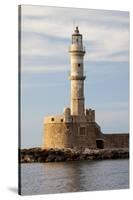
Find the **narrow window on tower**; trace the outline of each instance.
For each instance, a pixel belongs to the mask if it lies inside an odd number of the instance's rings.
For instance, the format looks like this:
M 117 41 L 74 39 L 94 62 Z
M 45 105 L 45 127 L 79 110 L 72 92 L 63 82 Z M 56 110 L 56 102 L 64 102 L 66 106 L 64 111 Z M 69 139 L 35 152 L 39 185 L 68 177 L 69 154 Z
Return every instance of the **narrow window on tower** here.
M 78 67 L 80 67 L 80 64 L 78 64 Z
M 51 121 L 54 121 L 54 118 L 51 118 Z

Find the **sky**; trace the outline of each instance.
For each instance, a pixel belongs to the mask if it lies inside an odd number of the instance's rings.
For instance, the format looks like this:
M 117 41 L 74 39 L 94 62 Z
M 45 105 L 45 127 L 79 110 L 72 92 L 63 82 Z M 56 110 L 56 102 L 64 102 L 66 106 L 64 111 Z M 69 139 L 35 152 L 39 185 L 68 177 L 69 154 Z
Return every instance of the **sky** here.
M 64 107 L 70 107 L 70 81 L 68 78 L 70 70 L 70 57 L 68 50 L 71 43 L 71 36 L 76 26 L 78 26 L 81 34 L 83 34 L 83 42 L 86 49 L 86 53 L 84 59 L 84 68 L 86 76 L 84 91 L 85 95 L 85 107 L 95 109 L 96 115 L 96 121 L 101 127 L 102 133 L 125 133 L 129 132 L 129 12 L 123 11 L 94 10 L 90 9 L 68 8 L 37 6 L 23 5 L 21 8 L 21 147 L 24 148 L 42 146 L 43 130 L 43 125 L 44 117 L 50 115 L 62 114 Z

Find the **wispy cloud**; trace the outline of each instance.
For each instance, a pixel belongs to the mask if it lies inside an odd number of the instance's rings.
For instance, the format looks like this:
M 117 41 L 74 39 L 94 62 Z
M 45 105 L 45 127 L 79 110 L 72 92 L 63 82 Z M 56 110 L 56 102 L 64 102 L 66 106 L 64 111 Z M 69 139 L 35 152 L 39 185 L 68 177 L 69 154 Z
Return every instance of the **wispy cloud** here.
M 26 83 L 22 85 L 22 89 L 39 89 L 53 87 L 57 87 L 55 88 L 59 87 L 63 87 L 66 86 L 66 83 L 62 82 L 63 83 L 59 83 L 51 82 L 52 83 L 42 84 L 36 84 Z
M 114 61 L 119 62 L 128 61 L 128 57 L 129 51 L 128 47 L 129 39 L 129 16 L 128 12 L 115 11 L 95 10 L 83 9 L 61 8 L 52 7 L 30 6 L 23 6 L 22 9 L 22 56 L 30 56 L 31 60 L 36 56 L 42 56 L 44 57 L 49 56 L 51 60 L 54 57 L 64 57 L 68 56 L 68 47 L 71 41 L 71 34 L 74 28 L 74 23 L 79 25 L 81 32 L 84 37 L 84 43 L 86 47 L 86 51 L 87 53 L 85 57 L 85 61 Z M 41 72 L 43 70 L 40 68 Z M 64 63 L 65 65 L 65 58 Z
M 26 67 L 26 66 L 22 68 L 22 73 L 37 73 L 35 74 L 40 73 L 49 73 L 53 72 L 51 73 L 58 72 L 62 72 L 67 71 L 68 73 L 68 67 L 66 66 L 52 66 L 48 67 L 44 66 L 30 66 Z

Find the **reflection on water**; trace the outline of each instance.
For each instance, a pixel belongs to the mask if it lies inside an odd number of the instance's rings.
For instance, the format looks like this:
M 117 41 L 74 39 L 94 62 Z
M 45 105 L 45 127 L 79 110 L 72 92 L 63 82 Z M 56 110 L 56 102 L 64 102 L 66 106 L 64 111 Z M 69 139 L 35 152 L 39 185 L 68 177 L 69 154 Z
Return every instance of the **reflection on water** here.
M 67 162 L 49 163 L 25 164 L 21 164 L 22 170 L 21 169 L 22 193 L 23 195 L 34 194 L 59 193 L 64 192 L 87 191 L 101 190 L 116 189 L 123 189 L 129 187 L 129 163 L 127 159 L 122 160 L 115 160 L 93 161 L 77 161 Z

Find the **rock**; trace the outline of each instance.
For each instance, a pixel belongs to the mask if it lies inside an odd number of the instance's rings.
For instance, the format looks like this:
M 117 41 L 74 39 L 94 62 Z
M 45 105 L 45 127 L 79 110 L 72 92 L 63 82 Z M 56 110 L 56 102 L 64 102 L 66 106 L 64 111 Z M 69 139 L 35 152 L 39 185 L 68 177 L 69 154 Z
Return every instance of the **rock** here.
M 104 149 L 89 149 L 87 148 L 83 150 L 84 149 L 72 149 L 68 148 L 64 149 L 43 149 L 43 150 L 40 148 L 32 148 L 30 149 L 25 149 L 19 150 L 19 155 L 20 159 L 19 159 L 21 163 L 41 162 L 54 162 L 80 160 L 91 160 L 108 159 L 127 158 L 129 158 L 129 150 L 127 149 Z
M 91 154 L 92 152 L 92 150 L 87 148 L 85 148 L 85 151 L 84 149 L 83 154 Z
M 56 155 L 55 162 L 65 161 L 66 159 L 67 158 L 63 155 L 58 155 L 57 157 Z
M 55 155 L 51 154 L 50 156 L 49 154 L 45 161 L 48 162 L 54 162 L 55 160 Z

